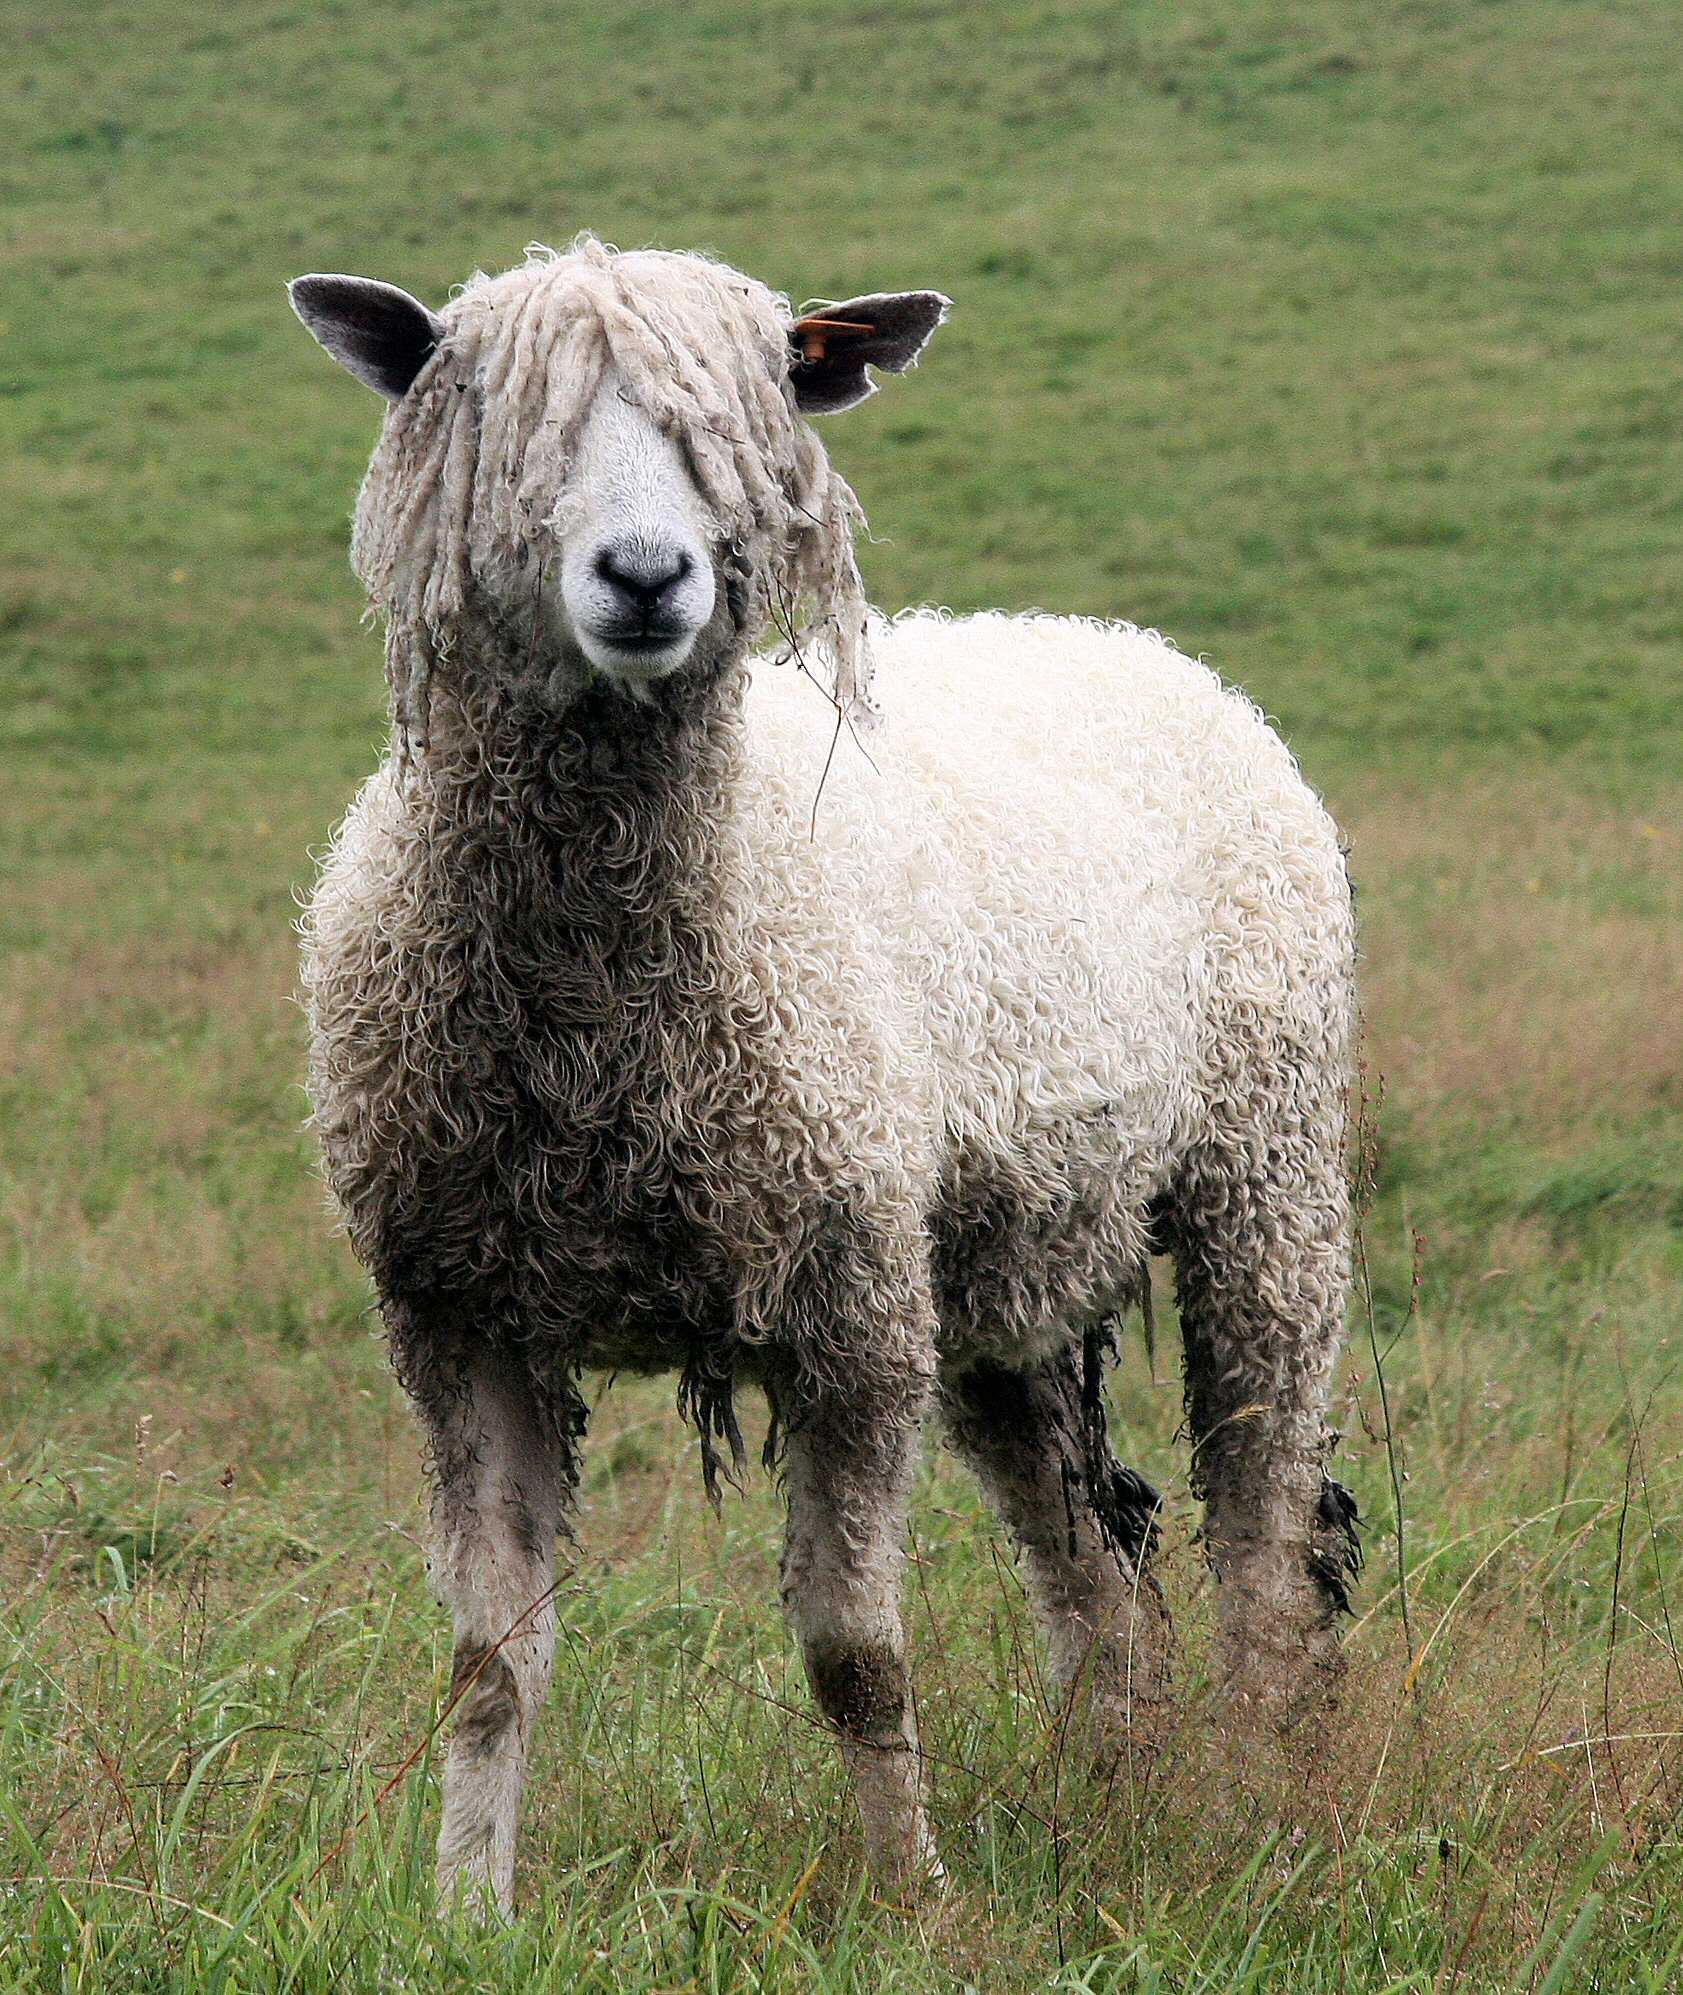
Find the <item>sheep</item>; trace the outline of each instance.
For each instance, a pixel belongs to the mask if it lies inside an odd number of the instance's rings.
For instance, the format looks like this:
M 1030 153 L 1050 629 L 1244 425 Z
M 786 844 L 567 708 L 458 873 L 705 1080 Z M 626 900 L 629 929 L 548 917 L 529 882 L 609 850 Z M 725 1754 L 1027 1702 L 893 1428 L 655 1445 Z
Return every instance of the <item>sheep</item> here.
M 780 1588 L 818 1708 L 841 1741 L 875 1877 L 908 1890 L 942 1875 L 926 1816 L 898 1596 L 912 1484 L 926 1425 L 938 1416 L 1018 1545 L 1057 1681 L 1117 1739 L 1148 1735 L 1167 1685 L 1169 1625 L 1153 1564 L 1160 1497 L 1112 1452 L 1101 1393 L 1118 1315 L 1140 1298 L 1153 1252 L 1175 1255 L 1193 1466 L 1217 1588 L 1221 1676 L 1235 1712 L 1283 1724 L 1331 1686 L 1356 1549 L 1353 1503 L 1329 1475 L 1326 1406 L 1350 1275 L 1343 1140 L 1353 1011 L 1353 916 L 1338 834 L 1283 743 L 1249 702 L 1150 630 L 1071 617 L 872 612 L 854 560 L 860 510 L 807 418 L 846 410 L 915 362 L 949 307 L 938 292 L 872 294 L 797 317 L 782 295 L 701 255 L 614 250 L 589 236 L 470 283 L 437 314 L 394 286 L 338 275 L 297 279 L 291 302 L 319 343 L 389 404 L 356 512 L 352 560 L 386 629 L 393 740 L 335 837 L 303 921 L 313 1115 L 332 1193 L 375 1293 L 431 1461 L 433 1584 L 453 1615 L 455 1711 L 437 1859 L 442 1897 L 511 1907 L 519 1795 L 555 1648 L 554 1548 L 577 1498 L 587 1372 L 676 1373 L 710 1495 L 743 1461 L 736 1391 L 761 1389 L 788 1508 Z

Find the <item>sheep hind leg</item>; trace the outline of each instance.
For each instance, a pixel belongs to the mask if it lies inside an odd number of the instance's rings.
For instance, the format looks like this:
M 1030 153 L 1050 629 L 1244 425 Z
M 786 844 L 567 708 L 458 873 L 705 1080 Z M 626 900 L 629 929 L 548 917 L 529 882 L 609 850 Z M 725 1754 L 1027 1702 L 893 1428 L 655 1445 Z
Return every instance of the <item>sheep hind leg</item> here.
M 942 1875 L 923 1804 L 920 1754 L 911 1700 L 899 1599 L 910 1498 L 921 1434 L 921 1385 L 904 1405 L 864 1415 L 860 1407 L 818 1411 L 800 1421 L 787 1436 L 783 1465 L 788 1504 L 788 1534 L 782 1569 L 782 1594 L 817 1705 L 837 1732 L 860 1812 L 868 1866 L 878 1885 L 898 1892 L 941 1883 Z
M 523 1360 L 472 1332 L 451 1329 L 423 1344 L 410 1338 L 401 1368 L 427 1429 L 434 1480 L 429 1571 L 436 1593 L 452 1614 L 454 1638 L 451 1696 L 455 1721 L 443 1775 L 443 1815 L 436 1856 L 440 1903 L 510 1916 L 517 1823 L 532 1735 L 550 1683 L 556 1631 L 553 1585 L 554 1543 L 575 1478 L 574 1447 L 583 1414 L 569 1394 L 557 1401 L 539 1390 Z
M 1218 1673 L 1232 1716 L 1306 1731 L 1335 1694 L 1343 1669 L 1337 1633 L 1360 1558 L 1354 1501 L 1326 1472 L 1332 1441 L 1325 1414 L 1348 1294 L 1347 1192 L 1331 1108 L 1322 1122 L 1240 1154 L 1265 1159 L 1261 1173 L 1205 1157 L 1170 1200 L 1166 1219 L 1176 1261 L 1193 1457 L 1192 1480 L 1206 1507 L 1205 1538 L 1217 1579 Z
M 1101 1405 L 1086 1405 L 1075 1356 L 1067 1351 L 1029 1370 L 1012 1370 L 989 1364 L 972 1367 L 944 1385 L 943 1402 L 949 1433 L 1009 1532 L 1024 1562 L 1028 1592 L 1046 1632 L 1052 1677 L 1073 1707 L 1084 1696 L 1098 1742 L 1151 1745 L 1167 1694 L 1171 1632 L 1166 1606 L 1150 1565 L 1157 1541 L 1158 1492 L 1118 1461 L 1110 1446 Z

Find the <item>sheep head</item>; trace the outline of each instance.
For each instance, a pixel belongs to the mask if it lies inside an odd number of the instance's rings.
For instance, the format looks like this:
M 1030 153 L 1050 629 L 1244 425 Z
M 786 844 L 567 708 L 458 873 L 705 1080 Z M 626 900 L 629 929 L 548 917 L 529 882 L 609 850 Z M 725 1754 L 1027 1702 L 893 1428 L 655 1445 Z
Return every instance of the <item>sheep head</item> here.
M 572 697 L 595 679 L 642 700 L 660 680 L 744 650 L 772 628 L 823 657 L 837 700 L 850 707 L 866 698 L 865 611 L 852 545 L 860 510 L 805 416 L 849 408 L 874 390 L 867 367 L 899 373 L 912 364 L 948 309 L 936 292 L 873 294 L 796 317 L 782 296 L 709 258 L 650 251 L 621 254 L 585 236 L 564 256 L 535 249 L 517 270 L 475 280 L 437 314 L 394 286 L 352 276 L 304 276 L 290 287 L 295 311 L 328 352 L 391 405 L 359 505 L 352 560 L 387 622 L 399 727 L 420 739 L 433 673 L 469 670 L 460 633 L 474 621 L 520 637 L 504 648 L 554 701 Z

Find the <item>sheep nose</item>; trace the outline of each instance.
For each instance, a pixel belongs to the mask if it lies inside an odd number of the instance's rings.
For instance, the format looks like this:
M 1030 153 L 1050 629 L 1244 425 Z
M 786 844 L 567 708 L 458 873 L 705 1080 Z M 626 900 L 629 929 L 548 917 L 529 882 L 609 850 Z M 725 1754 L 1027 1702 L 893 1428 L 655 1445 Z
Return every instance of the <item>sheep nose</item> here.
M 656 619 L 666 599 L 692 571 L 694 561 L 685 550 L 639 542 L 624 542 L 608 545 L 598 553 L 594 565 L 597 576 L 623 598 L 627 607 L 647 624 Z

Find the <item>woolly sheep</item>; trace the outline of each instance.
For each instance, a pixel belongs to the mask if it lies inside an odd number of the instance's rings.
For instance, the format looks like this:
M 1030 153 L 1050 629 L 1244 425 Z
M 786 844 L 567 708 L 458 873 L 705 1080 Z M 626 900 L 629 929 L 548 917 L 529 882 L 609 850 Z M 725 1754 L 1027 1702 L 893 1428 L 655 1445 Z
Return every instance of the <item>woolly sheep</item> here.
M 853 559 L 858 507 L 806 419 L 872 393 L 867 366 L 904 371 L 946 313 L 938 293 L 878 294 L 796 319 L 785 299 L 718 262 L 579 242 L 470 285 L 437 315 L 395 288 L 345 276 L 298 279 L 292 301 L 321 344 L 391 403 L 358 507 L 352 558 L 387 626 L 394 743 L 339 831 L 304 922 L 314 1116 L 333 1193 L 378 1292 L 397 1374 L 420 1412 L 434 1477 L 432 1576 L 454 1617 L 456 1722 L 444 1782 L 440 1885 L 510 1906 L 519 1791 L 554 1652 L 553 1549 L 577 1490 L 587 1370 L 674 1371 L 714 1490 L 723 1446 L 742 1458 L 732 1388 L 762 1388 L 789 1504 L 781 1587 L 817 1703 L 841 1738 L 876 1875 L 899 1888 L 940 1874 L 923 1807 L 898 1597 L 910 1492 L 926 1420 L 937 1412 L 1019 1545 L 1058 1679 L 1123 1740 L 1164 1693 L 1168 1624 L 1151 1566 L 1157 1494 L 1110 1452 L 1101 1393 L 1112 1328 L 1160 1247 L 1177 1257 L 1195 1488 L 1205 1497 L 1224 1677 L 1236 1709 L 1284 1719 L 1330 1682 L 1355 1545 L 1353 1505 L 1327 1474 L 1324 1411 L 1348 1283 L 1343 1132 L 1352 1017 L 1352 908 L 1334 826 L 1257 710 L 1154 633 L 1077 618 L 869 614 Z

